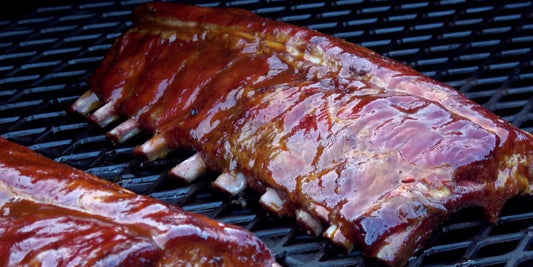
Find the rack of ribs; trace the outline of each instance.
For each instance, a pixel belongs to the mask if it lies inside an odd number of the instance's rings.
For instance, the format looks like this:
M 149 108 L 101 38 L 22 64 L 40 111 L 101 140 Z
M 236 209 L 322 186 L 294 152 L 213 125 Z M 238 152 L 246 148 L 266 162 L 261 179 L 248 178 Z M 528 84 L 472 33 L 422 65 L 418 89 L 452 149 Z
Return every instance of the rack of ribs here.
M 223 224 L 204 216 L 190 213 L 147 196 L 140 196 L 117 185 L 72 167 L 54 161 L 36 153 L 27 148 L 0 138 L 0 266 L 188 266 L 255 266 L 278 266 L 271 253 L 261 241 L 251 233 L 239 227 Z
M 133 10 L 134 27 L 119 37 L 89 82 L 90 89 L 72 105 L 71 109 L 103 127 L 125 117 L 123 122 L 108 132 L 107 136 L 120 143 L 144 130 L 154 136 L 134 150 L 136 154 L 154 160 L 177 148 L 190 148 L 197 153 L 170 170 L 170 174 L 190 182 L 207 170 L 220 171 L 220 175 L 213 183 L 213 187 L 237 196 L 246 186 L 264 193 L 259 200 L 265 208 L 280 216 L 294 216 L 299 224 L 312 235 L 322 235 L 349 252 L 356 245 L 369 257 L 375 257 L 391 265 L 402 265 L 425 243 L 432 233 L 451 213 L 466 207 L 481 207 L 489 221 L 495 221 L 506 200 L 515 195 L 531 193 L 530 182 L 533 178 L 533 136 L 511 125 L 450 87 L 422 75 L 410 67 L 348 42 L 305 28 L 266 19 L 244 10 L 209 8 L 166 3 L 148 3 Z

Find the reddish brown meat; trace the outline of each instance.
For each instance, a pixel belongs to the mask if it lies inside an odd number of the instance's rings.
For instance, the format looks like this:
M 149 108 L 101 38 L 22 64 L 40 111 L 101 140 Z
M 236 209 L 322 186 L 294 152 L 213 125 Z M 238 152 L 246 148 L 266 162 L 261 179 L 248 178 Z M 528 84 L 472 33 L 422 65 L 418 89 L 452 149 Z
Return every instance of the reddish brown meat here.
M 26 148 L 0 138 L 0 266 L 186 266 L 190 264 L 201 266 L 273 266 L 274 260 L 270 252 L 263 243 L 246 230 L 214 221 L 204 216 L 192 214 L 149 197 L 139 196 L 116 185 L 81 171 L 46 158 Z
M 489 220 L 494 221 L 506 200 L 514 195 L 530 193 L 530 183 L 533 178 L 533 137 L 514 127 L 451 88 L 422 75 L 409 67 L 353 44 L 307 29 L 265 19 L 246 11 L 233 9 L 213 9 L 164 3 L 153 3 L 139 6 L 132 15 L 136 26 L 121 37 L 90 80 L 91 89 L 97 95 L 85 96 L 73 105 L 73 109 L 83 114 L 99 99 L 107 104 L 89 117 L 103 126 L 109 117 L 126 116 L 130 119 L 109 134 L 122 141 L 134 128 L 149 131 L 156 136 L 135 150 L 152 159 L 180 146 L 196 149 L 208 168 L 224 172 L 214 184 L 233 194 L 241 190 L 242 176 L 252 188 L 266 191 L 261 200 L 265 206 L 280 215 L 295 214 L 299 222 L 312 233 L 319 234 L 323 225 L 329 226 L 323 235 L 349 250 L 354 245 L 361 247 L 366 255 L 378 258 L 392 265 L 401 265 L 422 246 L 436 227 L 453 212 L 465 207 L 478 206 L 484 209 Z M 174 171 L 189 181 L 190 167 L 199 165 L 188 162 Z

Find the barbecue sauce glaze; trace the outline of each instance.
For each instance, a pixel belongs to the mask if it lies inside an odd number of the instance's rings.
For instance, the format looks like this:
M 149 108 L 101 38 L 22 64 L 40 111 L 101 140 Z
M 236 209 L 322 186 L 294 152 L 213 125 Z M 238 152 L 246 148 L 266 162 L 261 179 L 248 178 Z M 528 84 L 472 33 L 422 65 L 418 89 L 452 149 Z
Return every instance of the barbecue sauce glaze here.
M 114 112 L 135 119 L 144 130 L 163 137 L 168 148 L 188 147 L 197 150 L 211 169 L 246 175 L 248 185 L 258 190 L 270 186 L 290 201 L 291 209 L 304 209 L 327 225 L 336 225 L 345 241 L 337 241 L 348 249 L 354 244 L 362 249 L 367 256 L 376 257 L 391 265 L 403 265 L 417 249 L 422 247 L 434 229 L 453 212 L 465 207 L 477 206 L 483 208 L 489 221 L 494 221 L 506 200 L 517 194 L 530 193 L 530 183 L 533 178 L 531 135 L 514 127 L 450 87 L 423 76 L 411 68 L 361 47 L 307 29 L 265 19 L 246 11 L 234 9 L 213 9 L 162 3 L 153 3 L 139 6 L 133 13 L 135 27 L 119 38 L 90 81 L 91 88 L 103 101 L 113 103 Z
M 137 195 L 117 185 L 66 165 L 58 163 L 21 146 L 0 138 L 0 266 L 186 266 L 190 264 L 197 266 L 273 266 L 274 260 L 272 254 L 260 240 L 244 229 L 220 223 L 201 215 L 193 214 L 149 197 Z

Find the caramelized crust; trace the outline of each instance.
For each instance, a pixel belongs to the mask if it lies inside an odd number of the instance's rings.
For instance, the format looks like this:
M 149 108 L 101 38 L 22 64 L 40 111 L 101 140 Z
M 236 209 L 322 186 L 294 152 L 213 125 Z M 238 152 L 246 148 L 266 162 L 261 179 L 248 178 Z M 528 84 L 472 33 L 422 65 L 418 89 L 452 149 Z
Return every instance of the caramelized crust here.
M 222 224 L 203 216 L 185 212 L 179 208 L 148 197 L 137 195 L 118 186 L 89 174 L 46 158 L 26 148 L 0 138 L 0 266 L 186 266 L 190 264 L 197 266 L 271 266 L 275 263 L 270 252 L 260 240 L 247 231 L 238 227 Z
M 355 244 L 371 257 L 376 257 L 391 265 L 402 265 L 429 237 L 432 231 L 453 212 L 465 207 L 478 206 L 484 209 L 489 220 L 494 221 L 506 200 L 517 194 L 530 193 L 530 182 L 533 178 L 532 155 L 533 139 L 531 135 L 514 127 L 450 87 L 422 75 L 411 68 L 361 47 L 311 30 L 265 19 L 244 10 L 205 8 L 164 3 L 151 3 L 138 7 L 133 14 L 135 26 L 118 40 L 90 81 L 91 89 L 102 100 L 113 105 L 113 112 L 133 119 L 144 130 L 156 136 L 136 151 L 152 159 L 178 147 L 188 147 L 196 150 L 208 167 L 236 177 L 244 174 L 248 185 L 258 190 L 273 188 L 282 199 L 275 208 L 285 213 L 299 211 L 301 221 L 311 217 L 328 226 L 324 235 L 348 250 Z

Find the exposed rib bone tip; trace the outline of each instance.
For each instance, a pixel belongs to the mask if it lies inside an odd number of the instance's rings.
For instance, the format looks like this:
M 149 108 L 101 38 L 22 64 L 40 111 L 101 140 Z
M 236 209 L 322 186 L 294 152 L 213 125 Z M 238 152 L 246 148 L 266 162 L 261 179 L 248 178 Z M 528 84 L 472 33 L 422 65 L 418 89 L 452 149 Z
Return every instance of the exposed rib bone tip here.
M 169 174 L 185 182 L 189 183 L 196 179 L 207 171 L 207 167 L 204 162 L 199 153 L 197 153 L 192 156 L 188 158 L 174 167 L 174 168 L 170 170 Z
M 279 263 L 275 262 L 272 264 L 272 267 L 282 267 Z
M 147 158 L 147 160 L 152 161 L 159 158 L 164 158 L 171 150 L 168 148 L 166 139 L 160 135 L 156 135 L 141 145 L 136 147 L 134 150 L 134 154 L 143 156 Z
M 323 234 L 324 237 L 329 239 L 335 244 L 345 249 L 347 253 L 351 251 L 353 248 L 353 243 L 340 231 L 339 227 L 335 225 L 331 225 Z
M 119 115 L 114 113 L 114 103 L 110 102 L 108 102 L 103 106 L 96 110 L 93 114 L 89 116 L 89 119 L 98 125 L 103 128 L 112 123 L 120 118 L 120 116 Z
M 266 209 L 276 214 L 277 216 L 282 217 L 288 215 L 287 202 L 284 198 L 283 200 L 276 191 L 276 190 L 271 187 L 267 187 L 265 192 L 260 198 L 259 203 Z
M 296 217 L 297 221 L 307 232 L 309 234 L 316 237 L 317 236 L 321 233 L 322 233 L 323 229 L 321 222 L 310 214 L 304 210 L 298 209 L 296 212 Z
M 234 175 L 227 173 L 222 173 L 213 183 L 213 187 L 233 196 L 235 196 L 244 190 L 246 186 L 246 183 L 244 175 L 240 173 L 238 173 Z
M 322 206 L 318 205 L 310 205 L 311 207 L 311 211 L 312 209 L 318 219 L 322 221 L 329 221 L 329 213 L 331 212 Z
M 117 143 L 121 143 L 127 140 L 140 133 L 141 131 L 139 127 L 139 124 L 135 120 L 130 118 L 116 127 L 114 128 L 106 134 L 107 137 L 117 142 Z
M 86 116 L 91 112 L 95 110 L 103 105 L 103 102 L 99 100 L 98 96 L 93 92 L 90 90 L 88 90 L 73 103 L 71 107 L 71 110 L 83 116 Z

